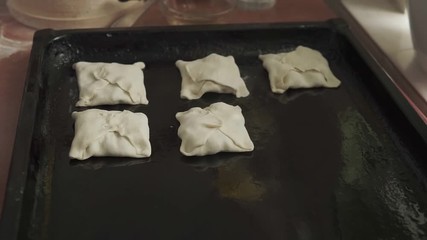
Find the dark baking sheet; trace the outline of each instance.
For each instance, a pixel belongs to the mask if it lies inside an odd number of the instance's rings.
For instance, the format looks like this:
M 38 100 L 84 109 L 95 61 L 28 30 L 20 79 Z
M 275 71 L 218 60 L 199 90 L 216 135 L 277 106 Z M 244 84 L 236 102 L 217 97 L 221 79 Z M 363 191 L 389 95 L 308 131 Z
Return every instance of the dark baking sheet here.
M 388 77 L 368 61 L 369 57 L 356 43 L 350 44 L 351 37 L 342 21 L 323 23 L 290 24 L 101 30 L 41 31 L 36 33 L 19 125 L 0 231 L 0 239 L 206 239 L 425 239 L 427 231 L 427 202 L 425 174 L 426 144 L 423 140 L 423 129 L 416 128 L 406 119 L 411 111 L 386 81 Z M 148 114 L 153 152 L 150 159 L 96 158 L 81 162 L 69 159 L 68 153 L 74 133 L 71 112 L 82 109 L 74 107 L 78 97 L 76 77 L 71 64 L 81 60 L 129 63 L 143 60 L 146 64 L 145 78 L 150 106 L 102 106 L 103 109 L 125 109 Z M 242 154 L 225 153 L 204 157 L 183 157 L 179 152 L 178 123 L 174 117 L 175 113 L 196 106 L 204 107 L 219 101 L 241 106 L 249 133 L 255 145 L 255 152 Z M 339 89 L 292 90 L 282 95 L 271 94 L 266 72 L 257 57 L 261 53 L 271 53 L 291 50 L 300 45 L 304 45 L 321 51 L 328 60 L 333 71 L 343 84 Z M 212 52 L 234 56 L 251 93 L 250 97 L 237 99 L 229 95 L 207 94 L 200 100 L 188 101 L 179 99 L 180 75 L 173 63 L 178 59 L 189 60 L 202 57 Z

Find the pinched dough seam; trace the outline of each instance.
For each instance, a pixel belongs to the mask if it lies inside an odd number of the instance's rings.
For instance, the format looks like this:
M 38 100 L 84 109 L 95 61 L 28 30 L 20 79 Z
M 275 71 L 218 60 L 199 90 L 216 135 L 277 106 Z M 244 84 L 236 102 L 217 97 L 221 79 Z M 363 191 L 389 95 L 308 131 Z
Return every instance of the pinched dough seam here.
M 285 74 L 282 78 L 283 82 L 285 80 L 291 71 L 293 71 L 301 74 L 309 72 L 315 72 L 320 73 L 325 81 L 326 82 L 328 82 L 328 80 L 323 72 L 316 69 L 314 69 L 302 70 L 296 67 L 293 67 L 293 69 L 290 69 L 288 72 L 287 70 Z
M 237 89 L 232 88 L 232 87 L 219 83 L 214 80 L 206 79 L 208 80 L 203 80 L 202 84 L 198 91 L 200 93 L 204 86 L 209 82 L 209 83 L 211 82 L 225 88 L 232 90 L 232 93 L 236 94 L 237 93 Z
M 133 103 L 137 102 L 133 97 L 131 93 L 127 90 L 123 88 L 120 84 L 120 81 L 116 82 L 117 83 L 112 83 L 108 78 L 98 75 L 100 71 L 102 74 L 105 70 L 104 66 L 103 68 L 102 66 L 101 69 L 99 72 L 93 72 L 93 75 L 95 79 L 104 81 L 108 83 L 110 85 L 112 85 L 116 86 L 121 89 L 124 93 L 126 93 Z M 91 100 L 95 97 L 94 95 L 89 99 Z
M 225 136 L 233 142 L 234 144 L 242 149 L 243 149 L 247 150 L 245 149 L 247 148 L 243 147 L 232 138 L 225 132 L 222 130 L 221 129 L 222 125 L 219 127 L 217 127 L 218 132 L 219 131 Z M 222 123 L 223 121 L 215 115 L 212 111 L 208 110 L 205 111 L 207 111 L 211 114 L 216 118 L 220 120 Z
M 133 146 L 135 151 L 137 155 L 142 155 L 138 149 L 140 149 L 136 146 L 135 145 L 127 135 L 122 135 L 118 129 L 110 129 L 112 130 L 107 130 L 102 132 L 99 136 L 94 139 L 93 141 L 95 141 L 99 139 L 104 138 L 108 133 L 112 133 L 116 134 L 125 139 L 129 142 L 129 144 Z M 105 116 L 102 114 L 100 114 L 101 117 L 105 119 L 105 124 L 109 126 L 110 127 L 114 127 L 116 126 L 109 123 L 109 122 L 112 117 L 117 117 L 117 115 L 113 115 Z M 90 143 L 86 148 L 85 147 L 84 153 L 88 154 L 88 150 L 91 145 Z M 92 154 L 91 156 L 93 156 Z

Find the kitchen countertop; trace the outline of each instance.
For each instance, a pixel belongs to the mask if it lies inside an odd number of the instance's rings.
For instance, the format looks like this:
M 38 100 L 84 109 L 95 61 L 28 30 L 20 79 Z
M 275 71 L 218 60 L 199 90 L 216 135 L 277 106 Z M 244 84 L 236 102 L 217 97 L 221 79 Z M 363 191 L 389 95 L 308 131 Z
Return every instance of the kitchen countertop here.
M 0 6 L 0 70 L 1 74 L 0 81 L 0 133 L 0 175 L 0 213 L 3 203 L 4 195 L 14 142 L 24 84 L 32 37 L 35 30 L 26 27 L 16 22 L 9 16 L 5 7 Z M 237 10 L 223 19 L 223 23 L 254 23 L 287 22 L 322 21 L 336 17 L 335 13 L 329 8 L 323 0 L 277 0 L 275 7 L 269 10 L 249 11 Z M 156 26 L 167 25 L 167 21 L 162 15 L 157 5 L 153 5 L 136 23 L 135 26 Z
M 415 51 L 412 40 L 409 23 L 408 12 L 396 6 L 397 0 L 379 0 L 375 1 L 365 0 L 336 0 L 334 6 L 337 10 L 338 14 L 346 20 L 352 30 L 358 41 L 362 42 L 367 51 L 371 52 L 376 61 L 380 63 L 381 67 L 390 75 L 393 83 L 416 112 L 423 122 L 427 125 L 427 81 L 425 81 L 427 74 L 416 61 L 415 56 Z

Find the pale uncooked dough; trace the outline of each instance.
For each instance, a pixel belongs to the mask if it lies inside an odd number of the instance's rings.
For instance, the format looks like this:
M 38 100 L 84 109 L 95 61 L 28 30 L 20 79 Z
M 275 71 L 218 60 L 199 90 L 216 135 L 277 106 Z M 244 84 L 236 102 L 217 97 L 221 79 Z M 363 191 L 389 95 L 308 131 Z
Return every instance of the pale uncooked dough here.
M 192 100 L 193 99 L 199 99 L 205 92 L 228 93 L 233 94 L 237 97 L 245 97 L 249 95 L 249 92 L 243 80 L 240 76 L 239 69 L 235 62 L 234 58 L 231 56 L 226 57 L 216 54 L 209 54 L 207 57 L 193 61 L 189 61 L 177 60 L 176 65 L 180 70 L 182 79 L 181 90 L 181 98 Z
M 320 52 L 300 45 L 296 50 L 288 53 L 271 54 L 261 55 L 258 57 L 263 61 L 263 65 L 269 73 L 270 85 L 272 92 L 277 93 L 282 93 L 289 89 L 322 87 L 333 88 L 340 86 L 341 81 L 335 77 L 329 67 L 328 61 L 324 58 Z
M 219 101 L 219 103 L 215 103 L 204 109 L 197 107 L 192 108 L 187 111 L 177 113 L 176 117 L 180 124 L 178 131 L 178 135 L 182 141 L 180 149 L 181 153 L 187 156 L 201 156 L 213 154 L 220 152 L 246 152 L 253 151 L 254 145 L 245 127 L 245 120 L 242 114 L 242 109 L 238 106 L 233 106 Z
M 149 140 L 149 131 L 148 120 L 145 114 L 141 113 L 135 113 L 128 111 L 108 111 L 95 109 L 92 109 L 80 112 L 73 112 L 72 116 L 75 120 L 75 134 L 69 155 L 70 157 L 75 159 L 84 160 L 92 156 L 115 156 L 139 158 L 149 157 L 151 154 L 151 146 Z
M 102 105 L 125 104 L 137 105 L 138 104 L 148 104 L 144 82 L 144 75 L 142 70 L 145 66 L 144 62 L 139 62 L 132 64 L 106 63 L 96 62 L 92 63 L 88 62 L 78 62 L 72 66 L 76 70 L 78 83 L 80 92 L 79 99 L 75 106 L 93 106 Z

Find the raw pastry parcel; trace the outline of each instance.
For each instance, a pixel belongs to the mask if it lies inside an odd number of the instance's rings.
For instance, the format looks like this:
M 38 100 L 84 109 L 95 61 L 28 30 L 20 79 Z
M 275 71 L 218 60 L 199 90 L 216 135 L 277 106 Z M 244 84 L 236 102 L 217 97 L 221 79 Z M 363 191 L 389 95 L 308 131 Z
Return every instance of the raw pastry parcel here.
M 139 104 L 148 104 L 144 82 L 144 76 L 142 70 L 145 66 L 144 62 L 139 62 L 132 64 L 106 63 L 102 63 L 78 62 L 72 66 L 76 71 L 80 94 L 76 106 L 92 106 L 103 105 L 126 104 L 136 105 Z
M 181 98 L 190 99 L 188 100 L 199 99 L 205 92 L 226 93 L 234 94 L 237 98 L 249 96 L 249 92 L 243 80 L 240 76 L 240 71 L 232 56 L 225 57 L 217 54 L 209 54 L 207 57 L 193 61 L 189 61 L 177 60 L 176 65 L 180 70 L 182 79 L 181 90 Z
M 263 66 L 266 68 L 269 74 L 270 86 L 273 93 L 283 93 L 289 89 L 322 87 L 331 88 L 336 88 L 341 85 L 341 81 L 335 77 L 329 67 L 328 61 L 324 58 L 320 52 L 300 45 L 296 50 L 288 53 L 271 54 L 261 55 L 259 57 L 263 62 Z
M 246 152 L 253 151 L 254 146 L 245 127 L 245 120 L 242 114 L 242 109 L 238 106 L 233 106 L 220 102 L 215 103 L 204 109 L 197 107 L 192 108 L 185 112 L 180 112 L 176 114 L 176 118 L 181 124 L 178 130 L 178 135 L 182 140 L 180 149 L 181 153 L 187 156 L 201 156 L 213 154 L 220 152 Z
M 149 157 L 151 154 L 151 146 L 149 140 L 149 129 L 147 116 L 142 113 L 135 113 L 128 111 L 108 111 L 95 109 L 92 109 L 80 112 L 73 112 L 72 116 L 75 120 L 75 134 L 69 155 L 75 159 L 84 160 L 92 156 L 115 156 L 139 158 Z

